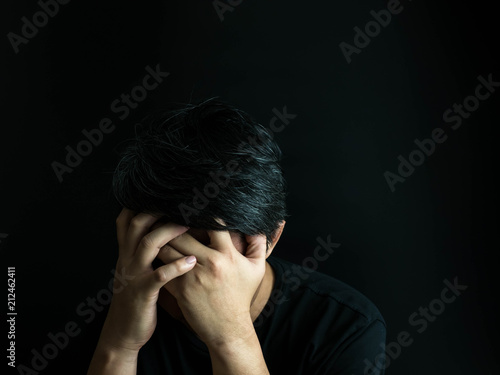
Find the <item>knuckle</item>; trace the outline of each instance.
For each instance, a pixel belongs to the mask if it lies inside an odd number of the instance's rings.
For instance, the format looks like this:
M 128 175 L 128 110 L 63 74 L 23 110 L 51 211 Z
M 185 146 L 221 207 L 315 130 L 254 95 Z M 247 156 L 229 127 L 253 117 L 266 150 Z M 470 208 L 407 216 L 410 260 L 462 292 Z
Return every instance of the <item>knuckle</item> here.
M 207 267 L 211 270 L 216 268 L 216 263 L 213 257 L 210 256 L 206 258 L 205 262 Z
M 220 271 L 221 273 L 221 263 L 219 259 L 218 254 L 211 254 L 206 260 L 208 268 L 215 274 L 218 274 Z
M 166 270 L 162 268 L 158 268 L 154 273 L 155 282 L 164 283 L 168 281 L 168 276 Z
M 195 284 L 196 283 L 198 285 L 205 286 L 206 282 L 202 275 L 199 273 L 194 273 Z
M 186 265 L 185 258 L 183 257 L 176 260 L 172 263 L 171 263 L 175 268 L 176 275 L 180 275 L 185 273 L 186 271 Z
M 135 217 L 131 219 L 130 224 L 130 226 L 135 227 L 135 228 L 140 227 L 142 223 L 140 222 L 142 222 L 138 216 L 135 216 Z
M 140 244 L 143 247 L 148 248 L 156 246 L 154 240 L 151 235 L 146 235 L 141 239 Z

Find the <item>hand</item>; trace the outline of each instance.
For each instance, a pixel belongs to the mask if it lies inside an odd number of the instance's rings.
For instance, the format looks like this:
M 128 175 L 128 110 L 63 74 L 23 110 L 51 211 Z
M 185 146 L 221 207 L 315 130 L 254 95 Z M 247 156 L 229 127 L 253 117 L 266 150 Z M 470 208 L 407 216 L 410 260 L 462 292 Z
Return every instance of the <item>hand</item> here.
M 160 252 L 158 257 L 165 263 L 182 256 L 192 254 L 196 256 L 197 263 L 193 270 L 181 278 L 176 279 L 165 285 L 166 289 L 174 296 L 186 320 L 191 327 L 208 346 L 216 346 L 243 339 L 251 334 L 255 333 L 250 313 L 251 304 L 255 294 L 265 274 L 266 240 L 264 235 L 246 236 L 248 246 L 244 256 L 234 247 L 229 232 L 225 231 L 208 231 L 211 243 L 206 247 L 186 232 L 171 240 Z
M 121 274 L 127 285 L 121 285 L 115 277 L 114 284 L 114 293 L 99 343 L 100 346 L 135 353 L 150 339 L 156 326 L 157 314 L 157 301 L 160 289 L 173 279 L 191 270 L 197 262 L 187 263 L 184 255 L 171 259 L 168 263 L 154 270 L 152 264 L 162 246 L 176 237 L 185 232 L 188 228 L 172 223 L 163 224 L 157 223 L 155 229 L 151 230 L 152 225 L 159 219 L 151 215 L 141 213 L 135 216 L 132 211 L 124 208 L 117 218 L 117 236 L 119 247 L 119 255 L 117 263 L 116 272 Z

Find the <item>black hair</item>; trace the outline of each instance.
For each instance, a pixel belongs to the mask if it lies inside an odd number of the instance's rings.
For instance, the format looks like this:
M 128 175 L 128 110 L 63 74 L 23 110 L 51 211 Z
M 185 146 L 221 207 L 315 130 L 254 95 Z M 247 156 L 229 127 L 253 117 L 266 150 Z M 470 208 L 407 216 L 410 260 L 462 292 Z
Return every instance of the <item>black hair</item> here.
M 208 230 L 227 230 L 250 235 L 265 234 L 269 245 L 281 221 L 287 216 L 285 203 L 286 185 L 280 165 L 282 154 L 280 148 L 274 140 L 272 131 L 261 125 L 246 113 L 213 97 L 198 104 L 189 104 L 177 109 L 160 111 L 146 118 L 142 131 L 131 140 L 123 152 L 113 175 L 113 190 L 119 204 L 136 212 L 143 212 L 161 216 L 166 220 L 196 228 Z M 218 222 L 217 218 L 223 219 L 224 225 Z

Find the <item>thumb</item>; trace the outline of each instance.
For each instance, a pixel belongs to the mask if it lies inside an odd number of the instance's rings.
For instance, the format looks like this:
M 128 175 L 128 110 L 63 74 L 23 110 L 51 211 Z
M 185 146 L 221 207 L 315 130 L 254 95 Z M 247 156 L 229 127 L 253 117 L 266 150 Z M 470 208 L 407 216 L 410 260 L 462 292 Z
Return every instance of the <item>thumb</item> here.
M 261 234 L 257 235 L 249 236 L 251 235 L 245 235 L 246 240 L 248 245 L 246 250 L 245 257 L 252 259 L 261 259 L 265 260 L 266 256 L 267 244 L 266 236 Z

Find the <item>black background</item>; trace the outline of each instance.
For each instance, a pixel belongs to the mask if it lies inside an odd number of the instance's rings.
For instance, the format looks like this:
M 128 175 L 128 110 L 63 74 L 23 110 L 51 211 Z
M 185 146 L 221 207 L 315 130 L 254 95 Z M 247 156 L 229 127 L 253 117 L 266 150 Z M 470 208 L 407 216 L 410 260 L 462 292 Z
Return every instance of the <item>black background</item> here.
M 117 255 L 114 221 L 120 209 L 111 194 L 110 183 L 120 144 L 134 134 L 134 126 L 150 111 L 175 102 L 183 103 L 217 96 L 246 111 L 265 125 L 274 115 L 271 109 L 285 107 L 297 117 L 276 137 L 285 155 L 283 166 L 289 188 L 288 205 L 290 216 L 275 254 L 298 264 L 312 254 L 318 236 L 342 244 L 318 269 L 351 284 L 377 304 L 388 324 L 387 342 L 395 341 L 401 331 L 409 331 L 414 341 L 389 363 L 387 374 L 499 374 L 495 353 L 496 288 L 492 285 L 497 245 L 494 209 L 497 172 L 493 149 L 498 142 L 492 131 L 498 123 L 499 92 L 493 93 L 456 131 L 443 121 L 443 112 L 474 92 L 479 74 L 500 82 L 499 60 L 495 58 L 498 46 L 498 22 L 493 3 L 402 1 L 403 10 L 348 64 L 339 47 L 340 42 L 353 43 L 355 25 L 361 28 L 372 19 L 369 11 L 385 9 L 385 1 L 312 2 L 245 0 L 219 18 L 211 1 L 120 2 L 74 1 L 60 7 L 59 12 L 15 53 L 7 36 L 10 31 L 20 35 L 23 15 L 30 19 L 41 8 L 33 1 L 10 0 L 2 2 L 2 68 L 1 195 L 0 247 L 8 266 L 16 266 L 16 362 L 31 367 L 32 349 L 40 351 L 49 341 L 47 334 L 59 332 L 72 320 L 82 329 L 40 374 L 85 374 L 106 312 L 101 311 L 87 324 L 76 307 L 107 286 Z M 397 172 L 399 154 L 406 158 L 416 148 L 412 140 L 428 138 L 435 127 L 445 128 L 448 138 L 392 193 L 383 176 L 384 171 Z M 67 144 L 74 147 L 84 138 L 81 131 L 96 128 L 103 117 L 110 117 L 117 127 L 59 183 L 50 163 L 64 162 Z M 110 103 L 142 82 L 147 66 L 157 66 L 171 75 L 123 120 L 110 110 Z M 421 334 L 407 321 L 410 315 L 440 296 L 444 279 L 455 279 L 469 287 Z

